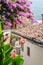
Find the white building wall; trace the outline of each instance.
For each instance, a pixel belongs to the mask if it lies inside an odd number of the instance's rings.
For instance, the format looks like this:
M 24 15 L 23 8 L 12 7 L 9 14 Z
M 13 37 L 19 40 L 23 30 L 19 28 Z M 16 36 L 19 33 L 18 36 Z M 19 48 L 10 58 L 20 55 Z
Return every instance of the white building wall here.
M 22 56 L 23 54 L 24 60 L 24 65 L 43 65 L 43 48 L 39 47 L 40 46 L 35 45 L 28 41 L 27 40 L 24 46 L 24 51 L 21 52 Z M 30 56 L 27 55 L 27 47 L 31 48 L 30 49 Z

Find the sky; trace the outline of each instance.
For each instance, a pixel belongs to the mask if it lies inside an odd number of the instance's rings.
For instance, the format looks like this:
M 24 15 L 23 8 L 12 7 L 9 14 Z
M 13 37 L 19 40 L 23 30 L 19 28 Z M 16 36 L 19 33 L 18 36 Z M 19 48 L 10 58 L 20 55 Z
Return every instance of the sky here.
M 31 0 L 32 2 L 31 9 L 34 14 L 35 18 L 41 20 L 41 14 L 43 14 L 43 0 Z

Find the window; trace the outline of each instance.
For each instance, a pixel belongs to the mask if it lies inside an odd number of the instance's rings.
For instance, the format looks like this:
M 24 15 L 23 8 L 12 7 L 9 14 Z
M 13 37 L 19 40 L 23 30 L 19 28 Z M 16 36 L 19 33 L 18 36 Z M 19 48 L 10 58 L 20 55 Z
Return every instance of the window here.
M 27 47 L 27 55 L 30 56 L 30 49 L 31 48 Z

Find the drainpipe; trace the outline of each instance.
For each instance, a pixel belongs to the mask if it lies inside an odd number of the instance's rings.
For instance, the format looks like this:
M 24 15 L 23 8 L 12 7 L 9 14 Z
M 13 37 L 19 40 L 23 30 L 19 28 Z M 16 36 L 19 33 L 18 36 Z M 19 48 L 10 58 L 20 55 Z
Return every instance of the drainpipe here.
M 43 13 L 42 15 L 42 24 L 43 22 Z

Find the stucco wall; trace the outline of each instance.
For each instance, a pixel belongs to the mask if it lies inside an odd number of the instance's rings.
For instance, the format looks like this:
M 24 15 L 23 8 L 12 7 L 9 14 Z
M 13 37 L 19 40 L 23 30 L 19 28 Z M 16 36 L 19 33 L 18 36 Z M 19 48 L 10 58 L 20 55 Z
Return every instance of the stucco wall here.
M 24 53 L 22 50 L 21 54 L 23 55 L 24 59 L 24 65 L 43 65 L 43 48 L 39 47 L 40 46 L 35 45 L 28 41 L 26 41 L 26 44 L 24 46 Z M 30 49 L 30 56 L 27 55 L 27 47 L 31 48 Z

